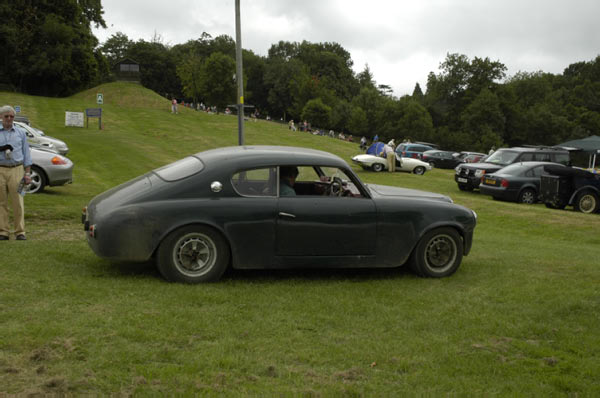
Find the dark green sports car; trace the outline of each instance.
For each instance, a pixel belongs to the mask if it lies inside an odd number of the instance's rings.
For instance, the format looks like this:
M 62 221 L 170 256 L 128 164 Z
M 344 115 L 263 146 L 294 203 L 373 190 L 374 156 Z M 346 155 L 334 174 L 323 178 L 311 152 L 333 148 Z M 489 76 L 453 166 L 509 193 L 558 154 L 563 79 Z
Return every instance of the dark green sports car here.
M 99 256 L 126 261 L 146 261 L 154 257 L 161 274 L 169 281 L 192 283 L 218 280 L 228 266 L 240 269 L 259 269 L 305 267 L 315 268 L 398 267 L 408 263 L 419 276 L 444 277 L 454 273 L 471 247 L 477 215 L 471 210 L 453 203 L 449 197 L 433 193 L 388 186 L 364 184 L 344 160 L 327 152 L 303 148 L 267 146 L 237 146 L 201 152 L 150 172 L 103 193 L 92 199 L 83 212 L 82 220 L 90 248 Z

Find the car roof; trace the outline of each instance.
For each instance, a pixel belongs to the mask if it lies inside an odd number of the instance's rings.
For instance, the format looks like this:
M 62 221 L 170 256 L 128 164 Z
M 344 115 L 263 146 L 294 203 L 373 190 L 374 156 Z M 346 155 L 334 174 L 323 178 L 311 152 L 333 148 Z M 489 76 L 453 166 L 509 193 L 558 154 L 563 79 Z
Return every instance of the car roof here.
M 216 167 L 231 167 L 244 168 L 263 167 L 277 165 L 316 165 L 332 167 L 340 167 L 349 168 L 348 164 L 341 158 L 327 152 L 308 148 L 281 146 L 236 146 L 213 149 L 194 154 L 208 167 L 212 165 L 216 165 Z
M 520 152 L 538 152 L 542 151 L 555 152 L 568 152 L 568 151 L 562 148 L 544 147 L 513 147 L 509 148 L 500 148 L 497 150 L 502 150 Z

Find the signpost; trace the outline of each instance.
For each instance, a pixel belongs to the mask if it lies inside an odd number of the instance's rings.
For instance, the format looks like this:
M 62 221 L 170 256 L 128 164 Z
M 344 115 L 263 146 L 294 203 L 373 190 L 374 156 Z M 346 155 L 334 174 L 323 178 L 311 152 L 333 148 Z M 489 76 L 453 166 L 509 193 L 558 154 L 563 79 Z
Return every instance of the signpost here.
M 21 106 L 17 105 L 14 107 L 16 114 L 17 112 L 17 114 L 21 112 Z
M 66 111 L 65 120 L 65 126 L 84 127 L 84 113 L 82 112 L 72 112 Z
M 103 94 L 101 93 L 97 93 L 97 104 L 102 105 L 103 103 Z
M 89 118 L 92 117 L 98 117 L 99 119 L 99 129 L 101 129 L 101 122 L 102 108 L 87 108 L 86 111 L 86 129 L 89 125 Z

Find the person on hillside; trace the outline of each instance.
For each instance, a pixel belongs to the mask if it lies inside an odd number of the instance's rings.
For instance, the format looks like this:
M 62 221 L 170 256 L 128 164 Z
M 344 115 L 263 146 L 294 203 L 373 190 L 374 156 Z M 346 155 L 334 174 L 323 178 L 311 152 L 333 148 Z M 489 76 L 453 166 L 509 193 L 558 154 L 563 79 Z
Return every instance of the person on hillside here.
M 281 166 L 280 169 L 280 196 L 295 196 L 296 192 L 294 189 L 295 182 L 299 172 L 298 168 L 294 166 Z
M 360 148 L 361 150 L 365 150 L 367 147 L 367 140 L 365 136 L 362 136 L 360 140 Z
M 6 105 L 0 108 L 0 117 L 2 121 L 0 128 L 0 179 L 0 240 L 9 240 L 10 230 L 8 201 L 11 201 L 15 231 L 16 240 L 26 240 L 24 218 L 24 204 L 23 197 L 18 191 L 19 185 L 23 179 L 26 185 L 31 183 L 30 175 L 32 160 L 26 133 L 20 128 L 13 124 L 16 112 L 11 106 Z
M 171 102 L 171 111 L 173 114 L 177 114 L 178 112 L 177 106 L 177 102 L 176 98 L 173 98 Z
M 379 141 L 379 137 L 378 134 L 375 134 L 374 138 L 373 136 L 373 141 L 374 143 Z

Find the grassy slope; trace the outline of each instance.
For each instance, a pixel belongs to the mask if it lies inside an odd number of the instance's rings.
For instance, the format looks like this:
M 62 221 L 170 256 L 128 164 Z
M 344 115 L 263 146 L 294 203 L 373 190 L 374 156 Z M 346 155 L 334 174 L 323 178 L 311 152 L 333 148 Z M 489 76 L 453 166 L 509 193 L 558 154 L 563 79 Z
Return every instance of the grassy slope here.
M 478 212 L 479 220 L 473 250 L 457 274 L 442 280 L 419 279 L 404 271 L 390 270 L 378 271 L 230 272 L 220 284 L 187 286 L 164 283 L 151 264 L 116 264 L 98 258 L 88 249 L 79 220 L 80 208 L 98 193 L 156 167 L 204 149 L 237 144 L 236 117 L 200 113 L 180 108 L 180 115 L 170 115 L 168 101 L 137 85 L 113 83 L 64 99 L 34 97 L 0 92 L 0 104 L 20 105 L 36 126 L 68 143 L 75 166 L 73 185 L 48 189 L 45 194 L 26 196 L 27 242 L 2 242 L 0 285 L 0 393 L 133 393 L 168 392 L 240 395 L 306 394 L 311 395 L 389 395 L 401 393 L 460 393 L 560 395 L 575 393 L 598 395 L 600 305 L 598 260 L 600 256 L 599 216 L 493 201 L 483 195 L 458 192 L 450 170 L 435 170 L 422 176 L 357 171 L 365 181 L 441 192 Z M 246 123 L 246 143 L 295 145 L 324 149 L 347 159 L 356 152 L 358 145 L 286 130 L 285 126 L 261 121 Z M 64 112 L 96 107 L 95 92 L 104 93 L 103 130 L 97 130 L 97 119 L 91 119 L 90 128 L 64 128 Z

